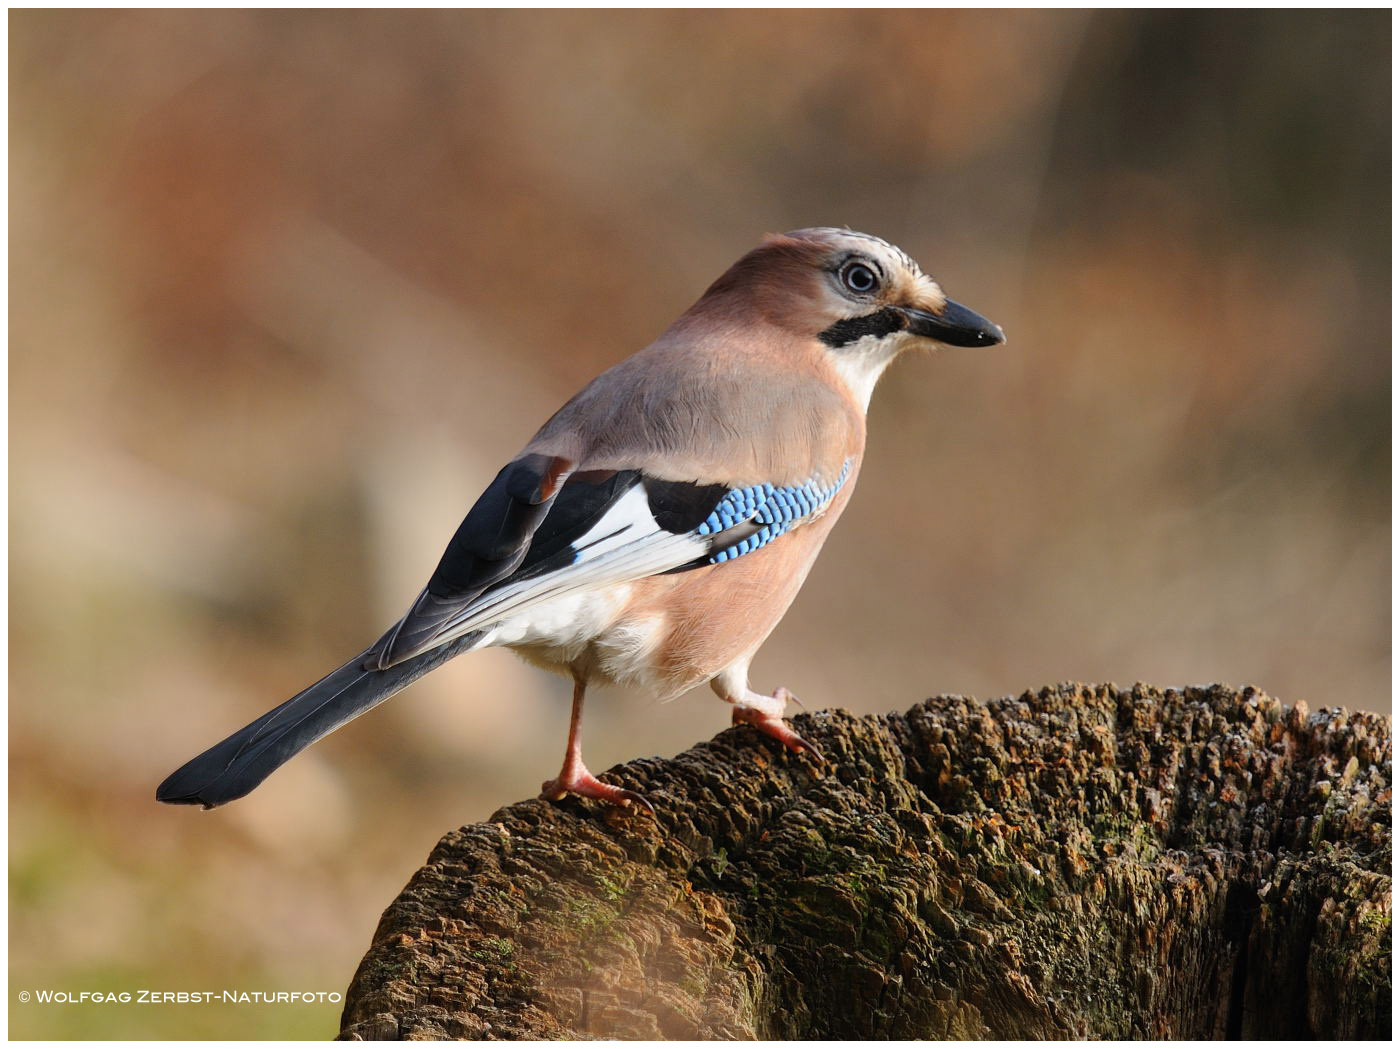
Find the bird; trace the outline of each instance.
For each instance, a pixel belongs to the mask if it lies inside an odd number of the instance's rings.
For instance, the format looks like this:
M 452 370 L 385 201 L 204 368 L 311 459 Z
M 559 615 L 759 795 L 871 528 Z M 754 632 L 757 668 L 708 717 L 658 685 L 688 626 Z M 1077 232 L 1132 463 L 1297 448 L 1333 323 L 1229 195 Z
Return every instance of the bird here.
M 838 227 L 812 227 L 767 236 L 729 268 L 654 342 L 599 375 L 552 416 L 499 473 L 465 515 L 430 578 L 404 615 L 368 648 L 298 694 L 183 765 L 157 788 L 158 801 L 212 808 L 245 796 L 294 755 L 459 654 L 499 645 L 574 681 L 570 726 L 560 774 L 542 784 L 542 798 L 556 801 L 570 795 L 652 810 L 648 798 L 594 777 L 581 758 L 584 695 L 592 684 L 633 685 L 666 699 L 706 682 L 731 708 L 732 717 L 796 752 L 822 756 L 782 718 L 792 694 L 782 687 L 764 695 L 750 687 L 749 663 L 791 604 L 855 487 L 866 444 L 866 412 L 876 383 L 895 357 L 922 346 L 986 347 L 1006 341 L 1002 328 L 948 297 L 906 252 L 876 236 Z

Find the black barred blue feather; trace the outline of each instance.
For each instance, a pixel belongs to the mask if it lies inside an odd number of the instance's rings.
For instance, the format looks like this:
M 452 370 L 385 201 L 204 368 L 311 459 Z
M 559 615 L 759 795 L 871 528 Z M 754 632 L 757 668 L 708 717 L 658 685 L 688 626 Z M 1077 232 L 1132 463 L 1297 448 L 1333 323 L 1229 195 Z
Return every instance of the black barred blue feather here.
M 741 521 L 752 522 L 761 526 L 755 533 L 712 553 L 708 559 L 710 563 L 721 563 L 754 551 L 823 510 L 842 488 L 849 474 L 851 464 L 848 459 L 835 481 L 827 485 L 812 481 L 802 485 L 778 487 L 766 484 L 730 491 L 697 529 L 697 535 L 720 534 Z

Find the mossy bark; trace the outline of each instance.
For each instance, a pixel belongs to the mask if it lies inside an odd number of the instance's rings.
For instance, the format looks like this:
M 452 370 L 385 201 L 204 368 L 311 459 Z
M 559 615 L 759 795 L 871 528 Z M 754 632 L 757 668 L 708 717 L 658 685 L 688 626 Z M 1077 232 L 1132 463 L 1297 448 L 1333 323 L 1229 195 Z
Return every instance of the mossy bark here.
M 732 729 L 672 760 L 636 760 L 614 770 L 615 780 L 650 797 L 658 817 L 588 802 L 523 802 L 446 836 L 387 912 L 347 994 L 342 1038 L 1049 1038 L 1388 1037 L 1390 1025 L 1390 722 L 1382 716 L 1284 705 L 1252 689 L 1063 686 L 987 703 L 940 696 L 901 714 L 859 718 L 838 711 L 797 717 L 797 728 L 825 751 L 825 766 L 783 752 L 748 728 Z

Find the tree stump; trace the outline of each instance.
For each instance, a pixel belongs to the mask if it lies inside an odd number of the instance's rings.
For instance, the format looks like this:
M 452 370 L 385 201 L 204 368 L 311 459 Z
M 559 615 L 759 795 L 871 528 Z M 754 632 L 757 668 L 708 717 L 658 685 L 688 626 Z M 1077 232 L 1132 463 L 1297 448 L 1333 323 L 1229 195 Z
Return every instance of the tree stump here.
M 671 760 L 635 760 L 612 771 L 615 780 L 650 797 L 658 816 L 581 801 L 524 801 L 446 836 L 385 914 L 347 995 L 342 1038 L 780 1038 L 1387 1038 L 1390 1032 L 1390 722 L 1384 716 L 1290 707 L 1255 690 L 1064 685 L 986 703 L 945 695 L 898 714 L 858 718 L 838 710 L 796 717 L 797 729 L 824 750 L 826 763 L 786 753 L 748 727 L 733 728 Z

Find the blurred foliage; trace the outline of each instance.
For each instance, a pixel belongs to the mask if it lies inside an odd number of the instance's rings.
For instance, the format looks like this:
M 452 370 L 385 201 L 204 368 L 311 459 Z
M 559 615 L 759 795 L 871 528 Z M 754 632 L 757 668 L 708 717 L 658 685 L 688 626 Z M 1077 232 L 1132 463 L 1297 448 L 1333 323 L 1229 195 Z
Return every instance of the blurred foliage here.
M 904 708 L 933 691 L 995 696 L 1059 680 L 1256 683 L 1284 699 L 1389 709 L 1389 16 L 1384 12 L 373 12 L 11 12 L 11 981 L 14 989 L 343 990 L 384 906 L 444 830 L 533 792 L 558 767 L 566 721 L 564 685 L 495 651 L 456 662 L 301 757 L 250 798 L 210 814 L 156 807 L 152 788 L 174 766 L 320 675 L 403 611 L 471 500 L 553 409 L 599 370 L 650 340 L 764 231 L 846 223 L 904 246 L 959 299 L 1006 326 L 1009 346 L 901 363 L 876 393 L 862 486 L 795 607 L 755 664 L 756 686 L 788 685 L 812 707 Z M 334 1006 L 12 1006 L 12 1037 L 325 1036 L 335 1028 Z M 726 724 L 727 711 L 705 691 L 660 708 L 641 696 L 603 695 L 589 706 L 585 746 L 595 770 L 640 754 L 675 753 Z

